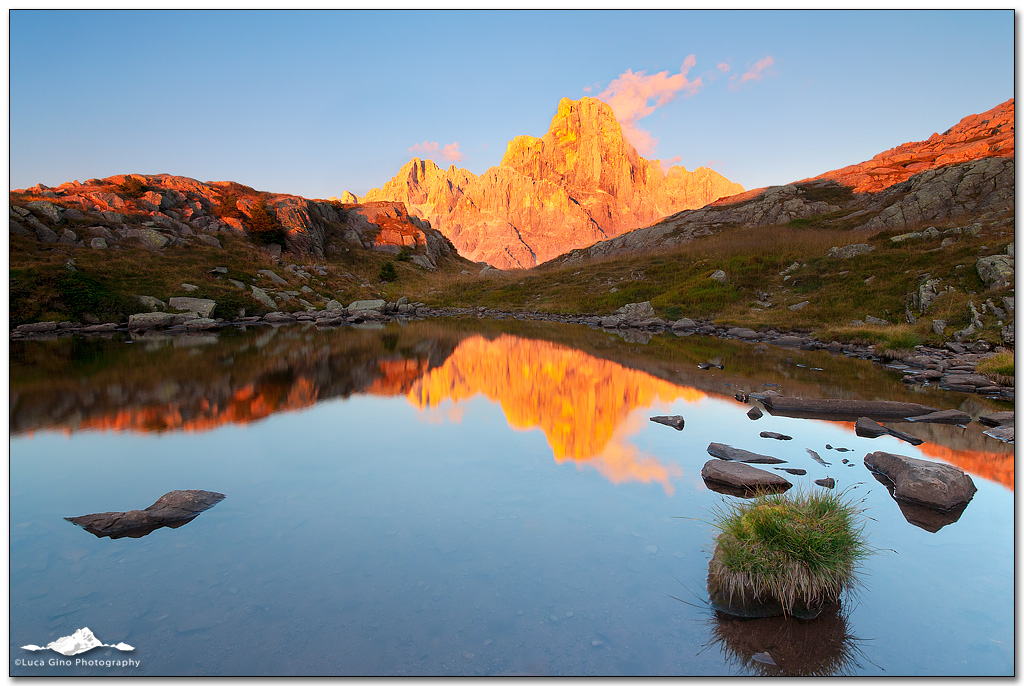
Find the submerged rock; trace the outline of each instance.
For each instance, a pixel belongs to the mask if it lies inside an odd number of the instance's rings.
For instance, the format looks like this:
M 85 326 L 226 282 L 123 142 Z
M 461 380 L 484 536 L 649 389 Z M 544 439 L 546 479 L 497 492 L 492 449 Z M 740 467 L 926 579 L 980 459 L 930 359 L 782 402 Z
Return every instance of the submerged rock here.
M 893 498 L 936 509 L 948 511 L 971 500 L 977 489 L 970 476 L 956 466 L 878 451 L 866 455 L 864 459 L 865 466 L 872 471 L 883 475 L 893 483 Z
M 99 513 L 75 517 L 65 517 L 66 520 L 82 527 L 98 537 L 120 538 L 125 537 L 140 538 L 161 527 L 177 528 L 187 523 L 225 498 L 223 494 L 200 490 L 174 490 L 163 495 L 152 505 L 143 510 Z
M 649 417 L 650 421 L 666 425 L 676 429 L 676 430 L 681 431 L 684 427 L 684 418 L 679 415 L 673 415 L 671 416 L 659 416 Z
M 750 463 L 771 464 L 778 464 L 785 463 L 785 460 L 736 448 L 725 444 L 712 442 L 708 446 L 707 451 L 709 454 L 722 460 Z
M 768 438 L 787 441 L 792 439 L 792 437 L 787 435 L 775 432 L 767 431 L 762 431 L 759 435 L 763 438 Z
M 923 423 L 938 423 L 961 424 L 966 424 L 971 422 L 970 415 L 962 411 L 950 409 L 912 417 L 907 417 L 905 421 Z

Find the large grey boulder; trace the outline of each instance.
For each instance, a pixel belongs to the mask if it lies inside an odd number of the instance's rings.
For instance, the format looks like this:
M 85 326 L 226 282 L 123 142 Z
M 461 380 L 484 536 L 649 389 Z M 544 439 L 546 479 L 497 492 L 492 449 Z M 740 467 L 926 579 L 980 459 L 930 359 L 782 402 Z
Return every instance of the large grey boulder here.
M 194 312 L 202 318 L 210 318 L 216 306 L 216 302 L 211 299 L 188 297 L 173 297 L 169 299 L 169 306 L 180 311 L 187 311 Z
M 58 327 L 58 322 L 54 321 L 45 321 L 19 325 L 15 330 L 22 333 L 40 333 L 56 331 Z
M 129 330 L 134 330 L 160 328 L 166 328 L 175 324 L 178 316 L 172 313 L 158 312 L 150 312 L 130 315 L 128 325 Z
M 75 517 L 64 518 L 99 537 L 119 538 L 124 537 L 140 538 L 161 527 L 169 527 L 176 528 L 187 523 L 204 511 L 212 507 L 225 498 L 224 494 L 199 490 L 176 490 L 164 494 L 152 505 L 144 509 L 121 512 L 107 512 Z
M 142 229 L 137 231 L 136 237 L 142 242 L 144 247 L 153 250 L 158 250 L 164 247 L 170 243 L 170 239 L 154 229 Z
M 161 311 L 167 309 L 167 304 L 163 301 L 155 297 L 143 295 L 138 295 L 134 297 L 138 302 L 152 312 Z
M 254 298 L 267 307 L 273 310 L 278 310 L 278 307 L 274 300 L 262 289 L 254 285 L 250 285 L 251 291 Z
M 1012 286 L 1014 282 L 1014 257 L 1009 255 L 993 255 L 978 258 L 976 268 L 978 275 L 988 288 L 1002 288 Z
M 970 502 L 977 489 L 971 478 L 960 467 L 879 451 L 865 455 L 864 464 L 868 469 L 883 475 L 893 484 L 893 498 L 906 501 L 927 507 L 947 511 Z
M 701 470 L 701 476 L 709 487 L 720 484 L 738 494 L 752 494 L 758 492 L 783 492 L 792 487 L 791 483 L 780 475 L 757 468 L 741 462 L 717 460 L 713 459 L 708 461 Z
M 272 282 L 278 285 L 286 285 L 289 283 L 284 279 L 271 270 L 263 269 L 258 271 L 258 273 L 269 278 Z
M 874 251 L 875 247 L 868 244 L 854 244 L 849 246 L 831 248 L 828 254 L 828 257 L 839 259 L 847 259 Z
M 26 206 L 45 218 L 52 223 L 56 224 L 62 222 L 62 217 L 61 208 L 51 202 L 43 201 L 34 201 L 26 203 Z
M 375 299 L 373 300 L 357 300 L 348 305 L 347 310 L 351 315 L 364 314 L 371 311 L 383 314 L 387 303 L 381 299 Z
M 721 443 L 711 442 L 706 450 L 712 456 L 722 460 L 748 463 L 771 464 L 780 464 L 786 461 L 777 458 L 740 449 Z

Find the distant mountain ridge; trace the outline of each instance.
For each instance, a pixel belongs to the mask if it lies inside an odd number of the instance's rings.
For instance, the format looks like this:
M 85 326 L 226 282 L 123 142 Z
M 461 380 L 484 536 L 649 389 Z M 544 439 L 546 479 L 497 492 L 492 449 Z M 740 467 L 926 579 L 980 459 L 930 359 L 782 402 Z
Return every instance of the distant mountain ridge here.
M 977 217 L 987 213 L 1004 213 L 1013 211 L 1015 185 L 1014 98 L 985 112 L 968 116 L 942 134 L 935 133 L 925 141 L 905 143 L 863 162 L 781 186 L 760 188 L 725 197 L 699 209 L 681 211 L 650 225 L 557 257 L 559 263 L 661 249 L 735 226 L 751 229 L 800 222 L 828 228 L 876 230 L 897 229 L 958 218 Z
M 663 173 L 659 160 L 645 160 L 626 139 L 609 105 L 591 97 L 573 100 L 562 99 L 544 137 L 518 136 L 510 141 L 500 164 L 477 176 L 454 165 L 443 171 L 432 161 L 413 158 L 390 181 L 359 198 L 346 191 L 342 196 L 342 202 L 396 201 L 404 203 L 411 213 L 427 220 L 454 244 L 462 256 L 503 268 L 527 268 L 546 261 L 570 249 L 584 246 L 638 228 L 680 210 L 701 207 L 719 198 L 744 191 L 742 187 L 704 166 L 691 172 L 678 165 Z

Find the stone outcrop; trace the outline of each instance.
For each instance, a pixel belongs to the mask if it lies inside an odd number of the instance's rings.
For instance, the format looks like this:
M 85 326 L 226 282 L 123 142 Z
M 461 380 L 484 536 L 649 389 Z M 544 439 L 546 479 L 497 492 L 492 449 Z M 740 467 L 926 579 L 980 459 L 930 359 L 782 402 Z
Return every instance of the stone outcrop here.
M 135 510 L 123 512 L 109 512 L 64 518 L 99 537 L 121 538 L 125 537 L 140 538 L 161 527 L 169 527 L 176 528 L 192 520 L 202 512 L 212 507 L 225 498 L 223 494 L 199 490 L 176 490 L 164 494 L 152 505 L 142 510 Z
M 909 143 L 881 154 L 871 160 L 786 185 L 756 189 L 722 198 L 702 208 L 682 211 L 653 224 L 563 255 L 558 261 L 570 263 L 596 257 L 642 252 L 674 245 L 717 232 L 724 227 L 740 225 L 750 228 L 765 227 L 823 216 L 821 225 L 857 229 L 896 229 L 991 212 L 1008 212 L 1014 208 L 1014 103 L 1012 99 L 987 112 L 966 118 L 950 130 L 920 143 Z
M 431 161 L 414 158 L 383 186 L 369 191 L 361 202 L 397 201 L 405 204 L 413 214 L 423 217 L 453 242 L 463 256 L 502 268 L 527 268 L 570 250 L 650 224 L 663 216 L 685 209 L 701 207 L 719 198 L 742 192 L 743 188 L 704 166 L 691 172 L 677 165 L 663 172 L 659 161 L 642 158 L 624 137 L 610 106 L 591 97 L 578 100 L 562 99 L 544 137 L 518 136 L 509 142 L 501 163 L 478 176 L 453 165 L 444 171 Z M 343 197 L 352 199 L 356 196 L 346 192 Z
M 670 416 L 657 416 L 649 417 L 650 421 L 670 426 L 680 432 L 684 427 L 685 422 L 683 417 L 679 415 L 672 415 Z

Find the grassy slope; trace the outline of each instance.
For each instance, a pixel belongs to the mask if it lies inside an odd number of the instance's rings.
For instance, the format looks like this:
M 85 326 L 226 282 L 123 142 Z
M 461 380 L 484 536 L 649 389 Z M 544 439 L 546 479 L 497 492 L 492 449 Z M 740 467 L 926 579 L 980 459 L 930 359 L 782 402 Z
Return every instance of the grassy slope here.
M 479 306 L 547 312 L 608 314 L 626 303 L 648 300 L 663 319 L 714 317 L 715 323 L 765 329 L 816 331 L 849 340 L 885 337 L 870 327 L 849 328 L 848 323 L 871 315 L 896 324 L 906 321 L 904 313 L 908 297 L 928 278 L 938 278 L 956 292 L 941 295 L 921 320 L 908 328 L 924 342 L 941 340 L 932 332 L 931 319 L 946 319 L 948 335 L 969 323 L 968 300 L 979 308 L 990 297 L 1001 307 L 999 297 L 1013 290 L 987 291 L 974 268 L 978 256 L 1003 252 L 1014 239 L 1013 217 L 988 226 L 976 237 L 965 236 L 949 247 L 940 248 L 941 238 L 892 243 L 888 237 L 910 229 L 868 234 L 813 227 L 786 226 L 757 229 L 734 228 L 657 254 L 611 258 L 567 266 L 541 266 L 529 271 L 500 273 L 486 277 L 460 276 L 432 284 L 434 291 L 417 293 L 426 303 L 441 306 Z M 828 258 L 829 248 L 864 241 L 877 248 L 869 254 L 847 259 Z M 1001 339 L 994 317 L 989 316 L 979 336 L 993 342 Z M 723 285 L 707 277 L 720 268 L 730 279 Z M 770 309 L 755 306 L 760 294 L 769 293 Z M 781 273 L 796 261 L 801 264 L 786 280 Z M 810 304 L 794 312 L 787 308 L 806 299 Z M 935 225 L 939 229 L 971 223 L 961 221 Z

